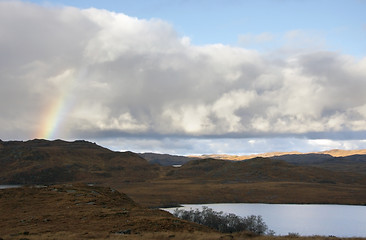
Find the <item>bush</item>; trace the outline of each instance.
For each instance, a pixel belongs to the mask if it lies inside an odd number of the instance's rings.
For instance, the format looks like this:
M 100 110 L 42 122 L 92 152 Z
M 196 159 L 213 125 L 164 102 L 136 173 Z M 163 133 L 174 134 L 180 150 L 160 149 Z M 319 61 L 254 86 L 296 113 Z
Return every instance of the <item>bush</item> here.
M 249 231 L 259 235 L 262 235 L 268 233 L 274 234 L 273 230 L 268 230 L 267 226 L 260 215 L 258 216 L 252 215 L 244 218 L 233 214 L 224 214 L 222 211 L 220 212 L 213 211 L 212 209 L 207 207 L 203 207 L 202 211 L 197 210 L 190 210 L 176 209 L 173 214 L 175 216 L 182 219 L 204 225 L 217 230 L 221 232 L 226 233 L 245 231 Z
M 292 238 L 296 238 L 300 236 L 299 233 L 291 232 L 289 232 L 287 236 Z

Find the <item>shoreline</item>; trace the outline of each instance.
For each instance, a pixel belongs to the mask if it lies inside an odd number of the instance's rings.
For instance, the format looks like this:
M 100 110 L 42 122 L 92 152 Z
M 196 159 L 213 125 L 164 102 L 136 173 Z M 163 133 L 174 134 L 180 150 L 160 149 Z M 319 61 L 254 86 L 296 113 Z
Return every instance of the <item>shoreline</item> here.
M 205 202 L 207 203 L 184 203 L 176 205 L 172 204 L 171 206 L 169 205 L 164 206 L 151 207 L 151 209 L 161 209 L 176 208 L 185 207 L 185 205 L 200 205 L 211 204 L 209 205 L 218 204 L 216 205 L 223 204 L 254 204 L 273 205 L 317 205 L 321 206 L 323 205 L 350 206 L 358 206 L 362 207 L 366 206 L 366 204 L 349 204 L 329 203 L 278 203 L 258 202 L 214 202 L 210 203 Z

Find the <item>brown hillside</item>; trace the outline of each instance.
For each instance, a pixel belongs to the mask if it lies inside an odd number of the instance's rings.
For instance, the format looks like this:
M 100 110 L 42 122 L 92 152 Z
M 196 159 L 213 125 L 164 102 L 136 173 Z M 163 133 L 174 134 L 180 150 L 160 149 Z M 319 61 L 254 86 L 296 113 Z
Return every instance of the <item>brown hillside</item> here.
M 210 232 L 208 228 L 181 220 L 174 217 L 165 211 L 149 209 L 141 207 L 124 194 L 110 188 L 106 188 L 83 185 L 58 185 L 46 187 L 28 187 L 0 190 L 0 237 L 7 239 L 53 239 L 56 237 L 58 239 L 108 239 L 115 236 L 130 235 L 136 235 L 148 232 L 160 232 L 173 231 L 177 232 L 188 231 L 193 231 Z
M 229 234 L 219 233 L 200 225 L 181 220 L 164 211 L 144 208 L 135 203 L 127 196 L 112 189 L 78 184 L 57 185 L 46 187 L 26 187 L 14 189 L 6 189 L 0 190 L 0 239 L 13 240 L 44 240 L 65 239 L 69 240 L 92 239 L 102 240 L 107 239 L 137 239 L 166 240 L 170 239 L 183 240 L 187 239 L 208 240 L 240 240 L 244 239 L 263 240 L 292 240 L 295 236 L 257 236 L 244 232 Z M 312 237 L 296 237 L 296 239 L 319 240 L 330 239 L 334 240 L 342 238 L 314 236 Z M 351 238 L 356 240 L 361 238 Z
M 366 204 L 366 183 L 364 175 L 351 172 L 340 173 L 310 166 L 298 166 L 279 160 L 260 158 L 239 162 L 206 159 L 188 162 L 180 168 L 158 166 L 149 164 L 146 160 L 131 152 L 114 152 L 95 144 L 83 141 L 67 142 L 59 140 L 55 141 L 33 140 L 24 142 L 18 141 L 4 142 L 0 141 L 0 184 L 12 183 L 23 184 L 37 184 L 68 183 L 68 184 L 43 187 L 28 187 L 0 190 L 0 239 L 27 239 L 31 240 L 54 239 L 228 239 L 245 239 L 249 237 L 244 233 L 222 235 L 200 226 L 173 218 L 170 214 L 157 210 L 148 209 L 141 206 L 158 206 L 188 203 L 241 202 Z M 75 182 L 93 183 L 110 186 L 129 195 L 129 197 L 110 188 L 83 185 Z M 257 239 L 274 239 L 268 236 Z M 286 237 L 275 237 L 275 239 L 289 239 Z M 314 239 L 327 239 L 322 236 Z
M 167 175 L 172 178 L 208 180 L 232 183 L 251 182 L 275 182 L 279 181 L 288 182 L 310 182 L 325 183 L 364 184 L 366 181 L 366 176 L 358 174 L 348 173 L 338 173 L 319 168 L 311 167 L 297 166 L 278 160 L 274 160 L 266 158 L 256 158 L 251 160 L 241 161 L 228 161 L 212 159 L 206 159 L 193 161 L 189 162 L 181 167 L 170 171 Z
M 150 206 L 166 206 L 187 203 L 225 203 L 229 202 L 276 203 L 307 203 L 320 204 L 324 203 L 335 204 L 366 204 L 366 179 L 365 175 L 349 172 L 340 173 L 314 167 L 297 166 L 281 161 L 262 158 L 258 158 L 241 162 L 207 159 L 192 161 L 179 168 L 165 168 L 166 173 L 159 178 L 143 183 L 133 183 L 118 185 L 121 189 L 134 199 L 142 204 Z
M 91 143 L 83 141 L 67 142 L 59 140 L 55 141 L 33 140 L 24 142 L 19 141 L 5 142 L 0 142 L 0 184 L 44 184 L 84 182 L 113 187 L 127 194 L 135 201 L 146 206 L 158 206 L 185 203 L 242 202 L 297 203 L 366 204 L 366 176 L 353 171 L 349 172 L 336 172 L 331 169 L 343 168 L 353 170 L 353 159 L 342 160 L 341 164 L 328 170 L 312 166 L 300 166 L 279 160 L 260 158 L 244 161 L 227 161 L 206 159 L 188 162 L 180 168 L 158 166 L 150 164 L 138 155 L 130 152 L 114 152 Z
M 345 150 L 337 149 L 333 149 L 331 150 L 320 152 L 318 153 L 327 154 L 328 154 L 334 157 L 344 157 L 354 155 L 366 155 L 366 149 L 354 150 Z
M 24 142 L 18 141 L 2 142 L 0 150 L 0 184 L 45 184 L 81 181 L 86 182 L 129 181 L 142 181 L 153 178 L 157 176 L 159 168 L 150 164 L 138 155 L 131 152 L 114 152 L 89 142 L 83 141 L 68 142 L 59 140 L 54 141 L 38 140 Z

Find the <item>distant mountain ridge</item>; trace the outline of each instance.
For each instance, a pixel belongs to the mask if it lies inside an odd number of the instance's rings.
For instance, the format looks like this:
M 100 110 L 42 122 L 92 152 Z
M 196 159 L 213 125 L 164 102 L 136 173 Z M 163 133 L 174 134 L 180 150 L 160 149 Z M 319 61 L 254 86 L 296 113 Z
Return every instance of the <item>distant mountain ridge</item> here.
M 366 155 L 366 149 L 354 150 L 349 150 L 334 149 L 325 151 L 318 152 L 314 152 L 304 153 L 296 151 L 286 152 L 272 152 L 256 154 L 244 155 L 217 154 L 197 155 L 191 155 L 187 157 L 198 158 L 211 158 L 238 161 L 245 160 L 257 157 L 277 157 L 285 155 L 297 155 L 318 154 L 326 154 L 335 157 L 342 157 L 354 155 Z
M 91 183 L 99 185 L 110 186 L 128 194 L 134 200 L 147 206 L 169 206 L 179 203 L 246 202 L 291 203 L 311 203 L 366 204 L 366 164 L 365 155 L 353 155 L 345 157 L 334 157 L 328 154 L 291 154 L 268 158 L 258 157 L 242 161 L 230 161 L 210 158 L 198 159 L 160 154 L 153 154 L 149 157 L 158 157 L 161 165 L 155 164 L 155 160 L 148 161 L 140 155 L 132 152 L 115 152 L 87 141 L 79 141 L 69 142 L 61 140 L 49 141 L 36 139 L 28 141 L 0 141 L 0 184 L 17 184 L 24 185 L 69 183 Z M 172 167 L 171 163 L 182 163 L 188 161 L 178 168 Z M 165 162 L 168 166 L 162 166 Z
M 359 154 L 346 156 L 342 157 L 335 157 L 328 154 L 321 154 L 311 153 L 309 154 L 298 154 L 300 155 L 294 154 L 284 155 L 271 157 L 271 159 L 282 160 L 294 165 L 301 166 L 311 166 L 325 169 L 338 172 L 347 172 L 360 173 L 366 175 L 366 155 Z
M 165 166 L 182 165 L 190 161 L 195 160 L 200 158 L 197 158 L 189 157 L 174 155 L 167 154 L 149 153 L 139 153 L 140 156 L 149 161 L 149 162 L 154 164 L 155 163 L 160 165 Z
M 189 162 L 178 169 L 172 170 L 168 175 L 174 178 L 179 178 L 209 180 L 214 180 L 224 182 L 237 183 L 244 182 L 248 183 L 253 182 L 289 182 L 310 182 L 325 183 L 362 184 L 366 183 L 366 175 L 363 175 L 355 173 L 341 173 L 311 166 L 305 166 L 295 165 L 282 160 L 277 160 L 270 158 L 263 158 L 259 157 L 244 161 L 229 161 L 213 159 L 202 159 Z
M 193 156 L 178 156 L 166 154 L 148 153 L 138 154 L 147 160 L 151 163 L 156 163 L 163 166 L 182 165 L 187 164 L 188 162 L 200 159 L 209 159 L 207 158 L 231 161 L 245 161 L 257 158 L 270 158 L 276 160 L 282 160 L 297 166 L 311 166 L 339 172 L 351 172 L 365 174 L 366 176 L 366 149 L 360 150 L 342 150 L 336 149 L 327 151 L 311 153 L 289 152 L 274 152 L 259 154 L 236 156 L 238 155 L 216 154 Z

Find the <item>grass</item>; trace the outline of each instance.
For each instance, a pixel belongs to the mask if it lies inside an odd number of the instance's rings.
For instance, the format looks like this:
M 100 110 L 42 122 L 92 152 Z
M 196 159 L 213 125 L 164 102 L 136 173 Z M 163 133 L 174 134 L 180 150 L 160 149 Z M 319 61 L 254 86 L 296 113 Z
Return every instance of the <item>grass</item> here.
M 281 182 L 232 183 L 226 183 L 203 181 L 201 182 L 185 179 L 179 180 L 158 180 L 141 183 L 119 183 L 113 186 L 120 191 L 125 193 L 135 201 L 145 206 L 152 207 L 158 207 L 192 203 L 267 203 L 287 203 L 310 204 L 349 204 L 362 205 L 366 204 L 366 185 L 333 184 L 321 183 Z
M 295 234 L 287 236 L 257 236 L 251 233 L 243 232 L 228 234 L 220 233 L 206 227 L 178 219 L 166 212 L 144 208 L 133 202 L 129 197 L 110 188 L 88 187 L 81 185 L 66 185 L 52 186 L 45 188 L 21 188 L 0 190 L 0 239 L 13 240 L 35 240 L 66 239 L 70 240 L 83 239 L 150 239 L 155 240 L 173 239 L 180 240 L 186 239 L 209 240 L 242 239 L 265 240 L 289 240 L 306 239 L 313 240 L 338 239 L 340 238 L 316 236 L 310 237 L 302 237 Z M 121 230 L 131 229 L 131 234 L 120 234 Z M 185 191 L 189 189 L 203 190 L 192 184 L 190 188 L 186 187 Z M 214 186 L 206 190 L 210 192 L 221 185 Z M 184 191 L 182 196 L 189 197 Z M 174 192 L 173 187 L 169 191 Z M 363 239 L 361 238 L 349 238 L 353 239 Z M 148 194 L 152 194 L 151 190 Z
M 88 183 L 96 183 L 116 189 L 132 198 L 137 204 L 124 195 L 113 195 L 110 190 L 96 189 L 86 190 L 82 187 L 70 189 L 71 185 L 43 192 L 37 195 L 33 192 L 20 189 L 12 190 L 0 190 L 0 239 L 90 239 L 222 239 L 256 239 L 261 240 L 274 239 L 279 240 L 310 239 L 338 239 L 333 237 L 314 236 L 310 237 L 302 237 L 295 234 L 275 237 L 265 236 L 258 237 L 247 233 L 222 234 L 201 226 L 174 218 L 166 212 L 144 208 L 193 203 L 297 203 L 351 204 L 366 205 L 366 177 L 356 173 L 339 173 L 312 168 L 298 167 L 279 162 L 262 159 L 245 163 L 230 163 L 222 161 L 205 160 L 188 164 L 178 169 L 151 165 L 132 152 L 118 153 L 81 141 L 73 143 L 54 141 L 35 140 L 24 143 L 20 142 L 2 143 L 0 176 L 4 183 L 23 180 L 17 183 L 83 182 Z M 117 234 L 116 232 L 130 228 L 133 234 Z
M 255 240 L 335 240 L 346 239 L 344 238 L 331 237 L 321 236 L 311 236 L 307 237 L 297 236 L 256 236 L 249 233 L 242 232 L 242 233 L 227 234 L 223 234 L 214 232 L 201 232 L 197 231 L 193 232 L 166 232 L 150 232 L 135 234 L 129 234 L 123 235 L 119 234 L 87 233 L 89 232 L 73 233 L 68 232 L 46 233 L 34 235 L 22 235 L 14 236 L 5 239 L 14 240 L 24 239 L 35 240 L 66 239 L 70 240 L 89 239 L 102 240 L 106 239 L 113 240 L 124 240 L 122 239 L 139 240 L 145 239 L 154 240 L 242 240 L 246 239 Z M 347 238 L 347 240 L 365 240 L 365 238 Z

